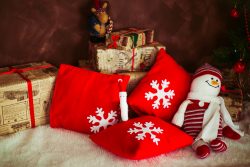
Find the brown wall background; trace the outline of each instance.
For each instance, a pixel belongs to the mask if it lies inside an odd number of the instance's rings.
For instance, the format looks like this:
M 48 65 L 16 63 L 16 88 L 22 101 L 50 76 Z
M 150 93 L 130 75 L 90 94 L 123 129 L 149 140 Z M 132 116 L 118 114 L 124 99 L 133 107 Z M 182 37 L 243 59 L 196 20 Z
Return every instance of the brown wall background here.
M 54 64 L 68 63 L 73 65 L 77 65 L 79 59 L 87 57 L 88 40 L 87 23 L 87 18 L 91 5 L 91 0 L 25 0 L 21 1 L 17 0 L 0 0 L 0 67 L 36 61 L 41 61 L 45 60 Z M 211 54 L 213 49 L 225 42 L 225 30 L 229 19 L 229 12 L 231 7 L 226 0 L 161 0 L 109 0 L 110 6 L 110 12 L 113 19 L 115 29 L 130 27 L 152 28 L 155 29 L 155 39 L 165 44 L 169 53 L 181 64 L 191 72 L 199 65 L 205 61 Z

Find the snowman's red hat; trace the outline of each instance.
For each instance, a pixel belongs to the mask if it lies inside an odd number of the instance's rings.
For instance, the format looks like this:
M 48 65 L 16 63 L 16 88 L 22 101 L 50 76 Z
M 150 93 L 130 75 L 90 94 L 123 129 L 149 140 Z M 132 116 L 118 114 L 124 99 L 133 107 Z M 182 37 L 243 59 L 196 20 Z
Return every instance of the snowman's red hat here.
M 206 74 L 210 74 L 215 76 L 219 78 L 221 81 L 222 79 L 222 75 L 220 71 L 216 68 L 212 66 L 207 63 L 205 64 L 196 70 L 193 76 L 193 80 L 194 79 L 198 77 Z

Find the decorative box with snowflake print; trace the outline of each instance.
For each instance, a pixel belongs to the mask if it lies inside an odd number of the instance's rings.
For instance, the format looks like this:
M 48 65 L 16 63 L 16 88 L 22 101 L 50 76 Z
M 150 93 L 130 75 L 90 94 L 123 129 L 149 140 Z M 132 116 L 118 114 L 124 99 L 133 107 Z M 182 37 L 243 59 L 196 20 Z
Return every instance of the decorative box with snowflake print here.
M 154 43 L 139 47 L 128 50 L 116 49 L 112 49 L 108 48 L 104 45 L 99 44 L 95 45 L 92 45 L 90 48 L 91 59 L 93 60 L 93 66 L 95 70 L 107 73 L 117 73 L 121 72 L 140 71 L 147 71 L 154 63 L 156 55 L 159 49 L 164 48 L 165 50 L 165 46 L 157 42 L 154 42 Z
M 57 72 L 57 68 L 45 62 L 41 62 L 37 63 L 32 63 L 5 68 L 0 68 L 0 135 L 12 133 L 33 127 L 40 125 L 47 124 L 49 121 L 49 109 L 51 98 L 52 92 L 54 87 L 54 83 Z

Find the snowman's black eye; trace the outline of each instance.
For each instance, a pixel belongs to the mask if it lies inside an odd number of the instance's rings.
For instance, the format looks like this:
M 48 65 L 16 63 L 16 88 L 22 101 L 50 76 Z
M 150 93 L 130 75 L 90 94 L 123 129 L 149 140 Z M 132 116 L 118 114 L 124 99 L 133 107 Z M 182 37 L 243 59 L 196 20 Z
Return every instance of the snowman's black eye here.
M 218 82 L 218 79 L 215 80 Z
M 213 76 L 211 79 L 212 80 L 214 80 Z

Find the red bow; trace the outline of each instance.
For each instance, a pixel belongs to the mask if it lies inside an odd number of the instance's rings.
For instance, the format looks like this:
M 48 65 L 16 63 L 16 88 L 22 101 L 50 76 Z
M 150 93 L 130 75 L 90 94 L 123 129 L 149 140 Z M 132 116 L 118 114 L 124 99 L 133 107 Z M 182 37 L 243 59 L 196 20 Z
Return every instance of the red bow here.
M 117 48 L 118 47 L 118 43 L 117 45 L 119 38 L 120 40 L 120 36 L 118 35 L 113 35 L 112 37 L 111 35 L 112 43 L 108 45 L 108 48 Z

